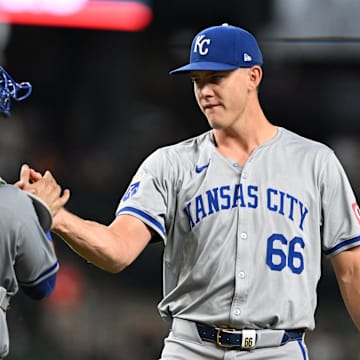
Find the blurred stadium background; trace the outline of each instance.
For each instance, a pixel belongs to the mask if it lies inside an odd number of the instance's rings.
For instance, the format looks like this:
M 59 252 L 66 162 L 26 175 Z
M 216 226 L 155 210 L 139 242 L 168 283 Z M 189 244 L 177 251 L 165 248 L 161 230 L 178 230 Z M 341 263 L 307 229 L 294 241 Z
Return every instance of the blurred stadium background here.
M 187 61 L 189 44 L 194 34 L 204 27 L 225 22 L 246 28 L 257 36 L 264 53 L 264 79 L 260 94 L 261 100 L 268 117 L 275 123 L 332 146 L 343 163 L 356 193 L 360 194 L 359 142 L 360 116 L 360 2 L 356 0 L 255 0 L 246 2 L 235 0 L 206 0 L 188 1 L 161 0 L 143 1 L 136 9 L 122 8 L 124 1 L 111 1 L 119 20 L 102 20 L 101 16 L 83 17 L 81 22 L 75 17 L 59 23 L 57 16 L 67 16 L 59 4 L 80 8 L 91 3 L 101 4 L 103 0 L 30 1 L 0 0 L 0 63 L 19 81 L 31 81 L 34 91 L 29 100 L 13 106 L 12 119 L 0 121 L 0 160 L 1 176 L 11 183 L 17 179 L 20 165 L 26 161 L 40 170 L 51 169 L 61 184 L 72 189 L 72 198 L 67 207 L 81 216 L 107 223 L 111 222 L 118 202 L 140 162 L 155 148 L 178 141 L 206 130 L 207 123 L 200 113 L 193 98 L 191 83 L 187 77 L 170 78 L 167 71 Z M 161 297 L 161 266 L 162 244 L 150 245 L 133 265 L 120 274 L 108 274 L 88 264 L 74 253 L 60 239 L 54 238 L 61 266 L 56 292 L 47 300 L 39 303 L 20 295 L 15 298 L 8 314 L 11 342 L 10 360 L 76 359 L 81 360 L 153 360 L 158 358 L 168 326 L 158 316 L 156 306 Z M 319 285 L 319 301 L 316 330 L 307 335 L 310 354 L 314 360 L 360 360 L 359 336 L 343 305 L 329 261 L 323 260 L 323 276 Z M 116 24 L 116 29 L 100 28 L 110 24 Z M 89 28 L 96 17 L 95 28 Z

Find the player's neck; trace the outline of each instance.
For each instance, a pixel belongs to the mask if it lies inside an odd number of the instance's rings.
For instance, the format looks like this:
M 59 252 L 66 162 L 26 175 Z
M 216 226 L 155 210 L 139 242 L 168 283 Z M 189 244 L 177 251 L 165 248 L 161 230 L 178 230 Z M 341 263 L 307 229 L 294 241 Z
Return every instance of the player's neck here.
M 264 117 L 263 119 L 256 123 L 252 123 L 240 127 L 236 129 L 214 129 L 213 132 L 217 150 L 224 156 L 231 158 L 236 161 L 237 161 L 242 165 L 244 165 L 251 154 L 258 146 L 271 140 L 277 135 L 278 128 L 272 124 Z

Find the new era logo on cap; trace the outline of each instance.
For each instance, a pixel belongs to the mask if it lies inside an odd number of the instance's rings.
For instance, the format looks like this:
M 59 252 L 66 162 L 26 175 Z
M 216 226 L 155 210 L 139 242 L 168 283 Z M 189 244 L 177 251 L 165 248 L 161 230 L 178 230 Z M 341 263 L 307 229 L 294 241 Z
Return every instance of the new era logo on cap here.
M 262 65 L 263 61 L 262 54 L 254 36 L 244 29 L 226 24 L 211 27 L 202 31 L 195 36 L 192 42 L 189 64 L 176 69 L 170 72 L 170 74 L 200 70 L 215 71 L 230 71 L 242 67 L 250 67 L 256 65 Z
M 243 58 L 244 62 L 251 62 L 252 60 L 252 58 L 249 54 L 245 53 L 244 52 Z

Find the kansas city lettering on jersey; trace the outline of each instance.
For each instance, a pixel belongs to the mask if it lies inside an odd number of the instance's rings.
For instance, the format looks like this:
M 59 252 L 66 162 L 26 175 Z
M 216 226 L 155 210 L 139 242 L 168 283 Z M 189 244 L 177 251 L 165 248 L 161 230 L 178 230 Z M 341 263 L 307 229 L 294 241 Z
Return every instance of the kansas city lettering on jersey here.
M 280 190 L 272 188 L 267 188 L 265 194 L 266 204 L 260 204 L 259 188 L 255 185 L 250 185 L 246 186 L 242 184 L 237 184 L 233 185 L 226 185 L 208 190 L 203 193 L 198 195 L 191 201 L 187 203 L 184 209 L 191 229 L 195 227 L 200 222 L 205 218 L 221 211 L 225 211 L 232 208 L 243 207 L 254 209 L 264 205 L 269 211 L 277 213 L 287 218 L 292 221 L 303 231 L 304 227 L 304 221 L 308 213 L 306 206 L 297 198 L 290 194 Z

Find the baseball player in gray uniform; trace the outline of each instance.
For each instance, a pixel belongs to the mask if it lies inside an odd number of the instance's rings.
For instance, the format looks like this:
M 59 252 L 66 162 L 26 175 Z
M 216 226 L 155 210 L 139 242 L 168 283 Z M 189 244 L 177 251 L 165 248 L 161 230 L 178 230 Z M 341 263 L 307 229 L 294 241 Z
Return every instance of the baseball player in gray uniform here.
M 171 146 L 161 148 L 149 155 L 140 166 L 118 206 L 115 219 L 109 226 L 83 219 L 62 208 L 54 218 L 53 228 L 76 252 L 97 266 L 111 272 L 119 272 L 134 261 L 156 234 L 164 243 L 163 268 L 163 298 L 158 307 L 162 317 L 168 320 L 171 329 L 164 343 L 161 359 L 182 360 L 234 359 L 251 360 L 308 360 L 308 352 L 304 340 L 305 331 L 314 329 L 314 314 L 317 303 L 317 286 L 321 273 L 321 253 L 325 254 L 333 265 L 346 306 L 356 326 L 360 328 L 360 213 L 353 190 L 339 160 L 329 147 L 272 124 L 263 112 L 258 99 L 258 89 L 262 79 L 262 54 L 253 35 L 241 28 L 225 24 L 201 30 L 193 39 L 189 63 L 175 70 L 170 74 L 187 73 L 193 81 L 195 98 L 211 129 L 198 136 Z M 24 187 L 42 195 L 36 188 L 42 180 L 42 174 L 27 168 L 25 177 L 30 177 L 35 183 L 24 183 Z
M 9 336 L 6 319 L 6 313 L 9 307 L 11 298 L 17 293 L 20 287 L 24 293 L 34 299 L 41 299 L 51 294 L 55 286 L 56 276 L 59 266 L 49 231 L 52 223 L 52 216 L 48 207 L 43 201 L 30 193 L 26 193 L 13 185 L 7 184 L 4 180 L 0 179 L 0 264 L 0 360 L 9 354 Z M 4 69 L 0 66 L 0 114 L 6 117 L 10 116 L 11 100 L 19 101 L 28 97 L 32 90 L 31 84 L 26 82 L 17 84 Z M 42 193 L 46 197 L 51 187 L 49 187 L 47 192 Z M 55 190 L 54 195 L 59 200 Z

